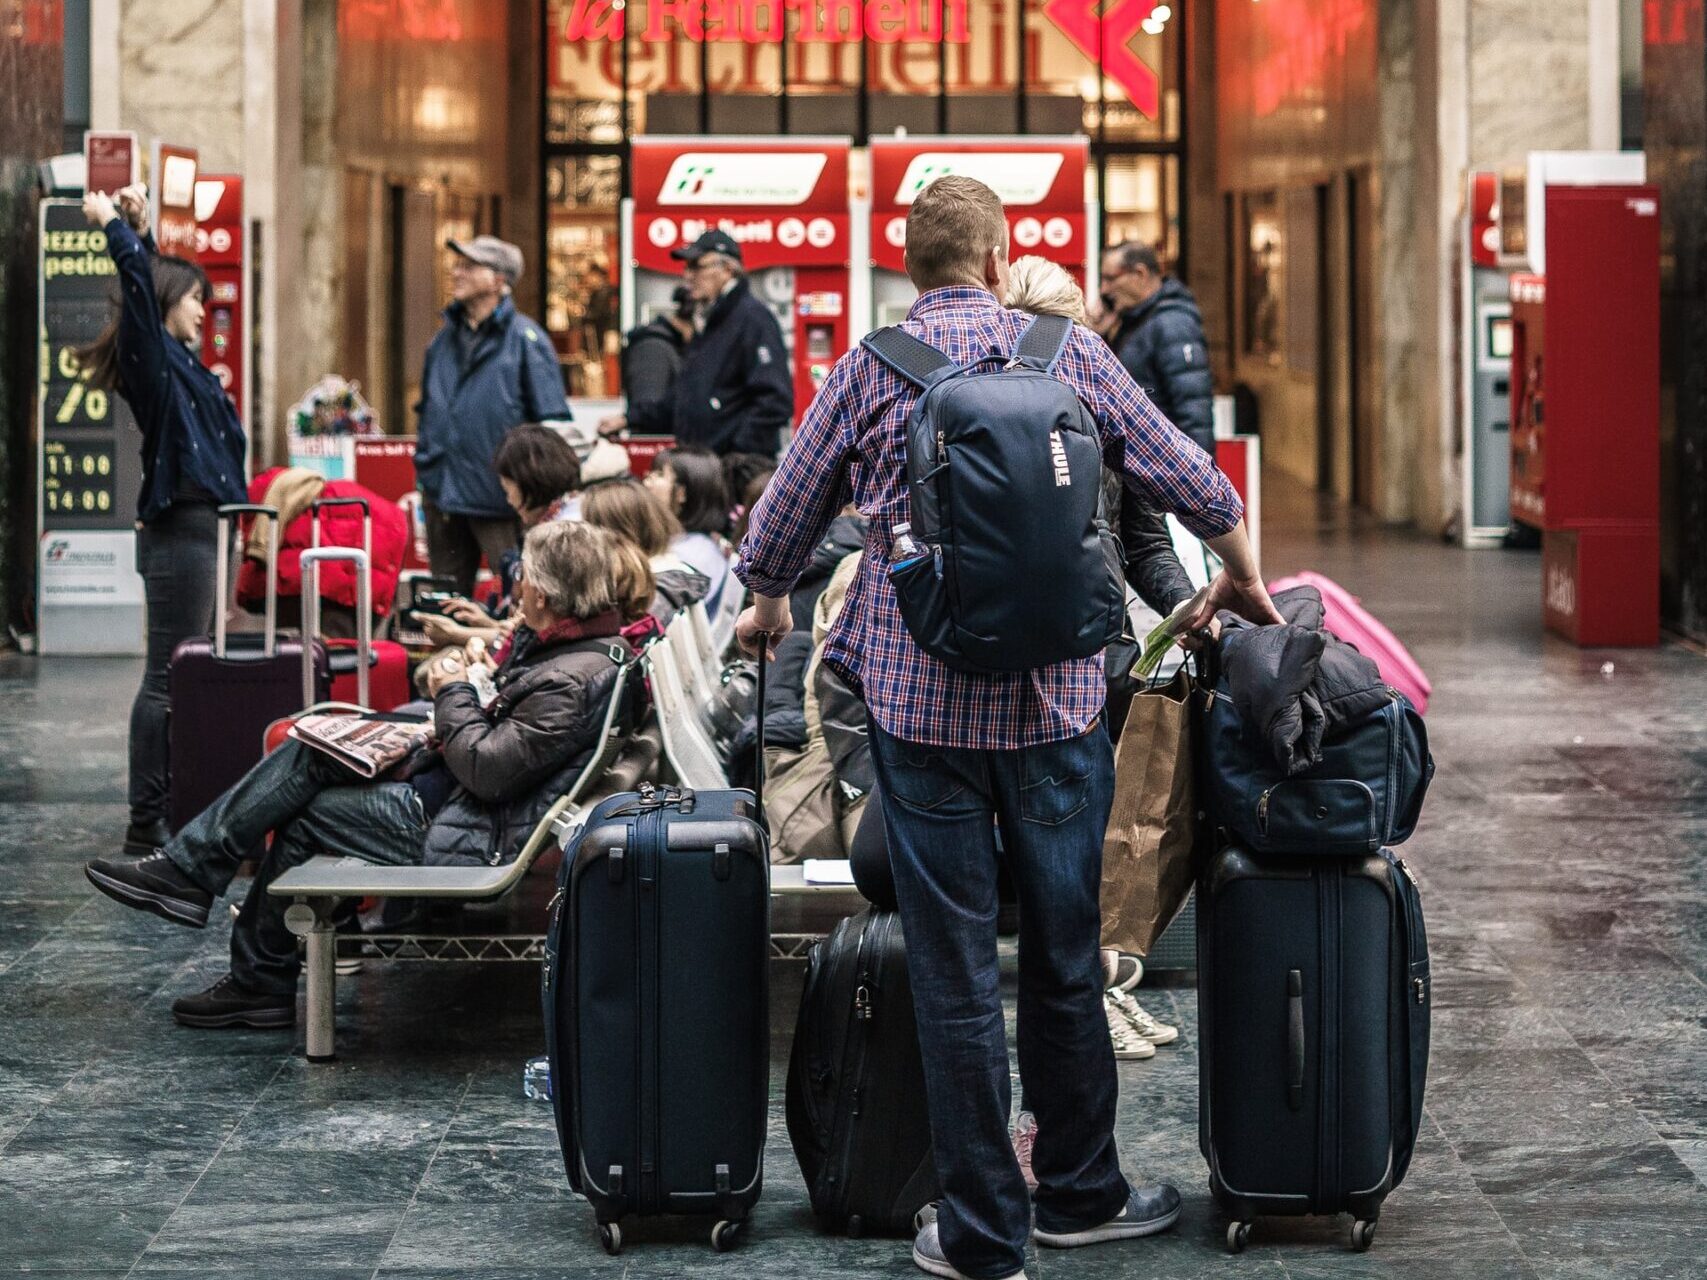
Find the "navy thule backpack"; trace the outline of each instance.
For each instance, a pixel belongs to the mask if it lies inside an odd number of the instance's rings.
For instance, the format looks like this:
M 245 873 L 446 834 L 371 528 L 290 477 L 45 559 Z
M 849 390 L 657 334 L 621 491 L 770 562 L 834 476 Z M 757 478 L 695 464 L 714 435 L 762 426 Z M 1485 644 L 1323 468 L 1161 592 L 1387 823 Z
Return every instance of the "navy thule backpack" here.
M 912 535 L 923 551 L 888 567 L 903 619 L 920 648 L 952 668 L 975 672 L 1019 672 L 1096 654 L 1121 635 L 1125 613 L 1122 550 L 1100 511 L 1102 445 L 1095 421 L 1071 387 L 1050 373 L 1071 332 L 1072 321 L 1047 315 L 1029 325 L 1011 358 L 993 357 L 959 367 L 935 348 L 895 327 L 878 330 L 861 343 L 875 357 L 921 390 L 905 425 Z

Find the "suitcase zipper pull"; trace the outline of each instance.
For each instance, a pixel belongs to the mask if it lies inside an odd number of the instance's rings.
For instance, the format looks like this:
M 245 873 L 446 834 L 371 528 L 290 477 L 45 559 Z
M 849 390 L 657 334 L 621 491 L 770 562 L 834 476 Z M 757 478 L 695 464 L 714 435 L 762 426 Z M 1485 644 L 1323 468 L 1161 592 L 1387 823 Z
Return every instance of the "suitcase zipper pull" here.
M 1257 803 L 1256 815 L 1259 831 L 1266 836 L 1267 832 L 1269 803 L 1273 788 L 1269 788 L 1262 792 Z

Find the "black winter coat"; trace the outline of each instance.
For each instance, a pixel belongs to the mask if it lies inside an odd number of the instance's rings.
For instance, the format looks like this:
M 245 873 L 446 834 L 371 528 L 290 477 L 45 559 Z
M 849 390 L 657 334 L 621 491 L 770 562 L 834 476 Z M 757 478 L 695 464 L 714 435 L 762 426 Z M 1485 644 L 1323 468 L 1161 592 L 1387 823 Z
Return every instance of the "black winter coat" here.
M 514 860 L 546 810 L 565 791 L 596 748 L 620 662 L 634 656 L 626 641 L 615 635 L 551 641 L 519 627 L 513 650 L 497 671 L 498 697 L 486 708 L 480 708 L 473 685 L 459 681 L 440 690 L 434 705 L 435 735 L 445 765 L 458 785 L 434 817 L 425 838 L 424 862 L 429 865 L 480 863 L 497 866 Z
M 674 405 L 675 434 L 680 444 L 704 446 L 720 454 L 742 452 L 776 458 L 780 447 L 780 433 L 788 426 L 794 412 L 792 376 L 781 330 L 773 313 L 751 293 L 749 282 L 743 277 L 710 308 L 703 330 L 688 344 L 676 382 Z
M 622 378 L 628 430 L 642 434 L 672 435 L 675 386 L 681 364 L 685 343 L 680 332 L 666 318 L 659 316 L 629 332 L 622 367 Z
M 1213 453 L 1212 386 L 1208 351 L 1199 306 L 1190 291 L 1176 279 L 1169 276 L 1148 300 L 1122 313 L 1120 325 L 1110 343 L 1119 360 L 1162 413 L 1204 449 Z
M 1361 722 L 1391 698 L 1375 662 L 1325 631 L 1323 602 L 1316 587 L 1302 586 L 1277 593 L 1272 602 L 1287 624 L 1258 626 L 1226 611 L 1218 615 L 1223 628 L 1219 648 L 1224 678 L 1242 721 L 1268 744 L 1278 763 L 1290 776 L 1318 762 L 1322 740 L 1336 736 L 1345 726 Z

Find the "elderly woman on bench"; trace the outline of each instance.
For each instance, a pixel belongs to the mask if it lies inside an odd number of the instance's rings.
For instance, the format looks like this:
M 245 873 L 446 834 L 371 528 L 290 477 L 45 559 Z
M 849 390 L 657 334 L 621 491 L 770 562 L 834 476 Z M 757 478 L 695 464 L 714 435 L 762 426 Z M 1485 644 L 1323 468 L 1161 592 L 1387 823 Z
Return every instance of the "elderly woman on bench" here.
M 285 903 L 266 890 L 283 871 L 321 853 L 354 856 L 385 865 L 500 864 L 514 859 L 537 822 L 595 751 L 618 670 L 633 652 L 618 635 L 623 619 L 613 583 L 612 535 L 580 522 L 554 522 L 531 529 L 523 546 L 519 600 L 522 623 L 496 672 L 497 698 L 483 709 L 462 659 L 438 658 L 429 679 L 435 729 L 430 744 L 379 780 L 368 781 L 320 751 L 293 740 L 266 758 L 158 851 L 142 859 L 102 858 L 87 863 L 86 875 L 107 897 L 187 927 L 205 927 L 213 900 L 227 890 L 244 856 L 275 833 L 232 929 L 230 973 L 207 990 L 175 1001 L 173 1016 L 187 1027 L 292 1027 L 299 962 L 296 941 L 283 922 Z

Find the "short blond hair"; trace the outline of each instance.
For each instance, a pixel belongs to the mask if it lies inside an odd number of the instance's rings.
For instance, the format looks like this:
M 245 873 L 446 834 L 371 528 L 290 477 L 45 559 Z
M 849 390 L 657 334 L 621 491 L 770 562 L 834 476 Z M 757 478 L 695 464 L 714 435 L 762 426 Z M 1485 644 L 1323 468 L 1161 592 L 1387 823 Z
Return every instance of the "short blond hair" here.
M 1063 267 L 1036 255 L 1027 255 L 1013 262 L 1010 269 L 1008 307 L 1035 315 L 1063 316 L 1081 324 L 1086 320 L 1086 306 L 1083 292 Z
M 985 264 L 992 252 L 1007 254 L 1008 226 L 1000 199 L 990 187 L 974 179 L 950 174 L 934 181 L 918 194 L 909 210 L 906 226 L 905 258 L 907 273 L 920 291 L 955 284 L 983 285 Z
M 546 608 L 559 618 L 586 620 L 619 608 L 612 571 L 615 560 L 614 536 L 604 529 L 579 521 L 549 521 L 533 527 L 526 535 L 521 556 L 523 575 L 543 596 Z

